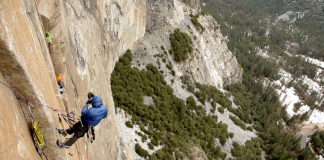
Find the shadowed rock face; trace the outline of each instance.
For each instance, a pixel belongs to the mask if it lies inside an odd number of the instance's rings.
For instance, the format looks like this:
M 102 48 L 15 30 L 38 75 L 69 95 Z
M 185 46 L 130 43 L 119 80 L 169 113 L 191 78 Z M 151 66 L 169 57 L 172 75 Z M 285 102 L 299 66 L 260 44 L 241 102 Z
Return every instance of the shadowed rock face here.
M 33 119 L 38 120 L 43 128 L 47 144 L 43 151 L 48 159 L 110 159 L 114 160 L 125 159 L 134 159 L 129 149 L 118 132 L 115 122 L 115 110 L 112 97 L 110 83 L 110 75 L 118 58 L 129 48 L 138 48 L 133 44 L 141 39 L 141 42 L 165 43 L 166 48 L 170 48 L 167 36 L 152 35 L 163 39 L 144 37 L 145 33 L 149 34 L 157 31 L 163 34 L 170 30 L 162 30 L 163 25 L 167 28 L 185 28 L 190 22 L 189 14 L 195 14 L 199 12 L 199 0 L 165 0 L 157 1 L 149 0 L 145 1 L 139 0 L 119 0 L 115 1 L 107 0 L 88 1 L 70 0 L 24 0 L 20 1 L 6 0 L 0 2 L 0 80 L 30 100 L 55 108 L 69 112 L 73 111 L 79 114 L 87 99 L 86 95 L 90 91 L 102 97 L 104 105 L 108 106 L 109 112 L 108 118 L 101 121 L 99 125 L 95 127 L 96 139 L 92 144 L 85 138 L 81 138 L 69 149 L 61 149 L 56 146 L 55 141 L 61 138 L 54 128 L 69 128 L 68 124 L 59 122 L 57 114 L 48 108 L 30 103 L 31 116 L 26 102 L 18 99 L 12 91 L 0 84 L 0 101 L 2 108 L 0 114 L 0 120 L 1 132 L 0 143 L 5 145 L 0 146 L 1 154 L 0 159 L 41 159 L 35 149 L 28 127 Z M 232 56 L 219 38 L 216 44 L 225 48 L 219 49 L 219 54 L 214 52 L 209 54 L 219 59 L 226 58 L 225 66 L 215 67 L 222 80 L 219 85 L 239 82 L 241 75 L 240 69 Z M 193 78 L 198 81 L 216 85 L 211 77 L 211 71 L 205 63 L 202 68 Z M 210 32 L 212 36 L 197 33 L 191 29 L 192 35 L 196 35 L 203 39 L 207 39 L 212 43 L 204 45 L 197 42 L 196 46 L 213 50 L 213 35 L 221 37 L 219 32 Z M 194 71 L 199 63 L 207 62 L 197 57 L 195 63 L 186 62 L 182 65 L 177 66 L 180 74 L 187 68 Z M 63 80 L 67 89 L 61 96 L 55 78 L 57 74 L 62 74 Z M 53 40 L 52 44 L 49 48 L 45 41 L 44 31 L 49 31 Z M 227 75 L 223 67 L 231 65 L 231 75 Z M 208 27 L 209 19 L 205 17 L 201 22 Z M 198 75 L 206 74 L 205 79 Z

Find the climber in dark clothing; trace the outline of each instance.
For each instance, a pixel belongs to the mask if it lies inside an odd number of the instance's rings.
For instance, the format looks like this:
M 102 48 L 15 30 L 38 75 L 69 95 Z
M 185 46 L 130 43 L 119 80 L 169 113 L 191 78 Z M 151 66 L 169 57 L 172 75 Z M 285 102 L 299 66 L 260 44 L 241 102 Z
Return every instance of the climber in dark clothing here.
M 89 100 L 88 100 L 81 113 L 82 114 L 81 119 L 80 121 L 75 124 L 70 128 L 66 130 L 59 129 L 58 132 L 64 136 L 68 135 L 74 134 L 72 138 L 68 139 L 65 143 L 58 140 L 57 141 L 57 145 L 62 148 L 67 148 L 74 144 L 79 138 L 84 136 L 84 134 L 88 132 L 88 131 L 91 126 L 91 128 L 94 133 L 93 128 L 94 126 L 98 125 L 101 120 L 102 119 L 107 117 L 108 111 L 107 107 L 103 105 L 102 104 L 102 100 L 100 96 L 95 96 L 90 92 L 88 95 Z M 91 103 L 92 104 L 92 108 L 88 109 L 88 105 Z

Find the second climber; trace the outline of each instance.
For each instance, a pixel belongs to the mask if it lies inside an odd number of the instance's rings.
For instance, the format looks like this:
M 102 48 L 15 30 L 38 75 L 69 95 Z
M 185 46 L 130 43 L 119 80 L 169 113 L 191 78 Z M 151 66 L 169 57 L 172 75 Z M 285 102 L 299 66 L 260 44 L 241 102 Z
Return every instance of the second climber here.
M 58 74 L 60 75 L 56 76 L 57 82 L 59 89 L 60 93 L 63 94 L 63 93 L 66 89 L 64 84 L 62 80 L 62 74 Z

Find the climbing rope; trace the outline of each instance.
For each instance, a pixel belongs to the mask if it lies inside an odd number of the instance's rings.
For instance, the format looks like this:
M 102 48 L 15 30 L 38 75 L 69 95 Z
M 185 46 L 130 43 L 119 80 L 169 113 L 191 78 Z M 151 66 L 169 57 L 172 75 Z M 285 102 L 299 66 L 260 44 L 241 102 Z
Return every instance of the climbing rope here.
M 14 90 L 14 89 L 7 85 L 3 82 L 0 79 L 0 83 L 12 91 L 17 95 L 18 95 L 18 98 L 22 100 L 28 102 L 26 103 L 30 103 L 45 107 L 46 107 L 52 110 L 53 111 L 55 111 L 61 113 L 66 113 L 67 115 L 64 115 L 69 118 L 67 119 L 78 119 L 74 117 L 71 117 L 67 116 L 69 114 L 73 115 L 74 116 L 78 116 L 76 117 L 80 116 L 74 112 L 75 111 L 69 112 L 55 108 L 49 106 L 38 102 L 33 101 L 27 98 L 18 92 Z
M 28 107 L 32 121 L 34 121 L 33 118 L 29 103 L 45 107 L 57 112 L 59 119 L 59 120 L 64 130 L 64 124 L 63 126 L 61 116 L 64 120 L 69 126 L 70 127 L 74 125 L 76 119 L 77 120 L 79 119 L 76 117 L 82 117 L 80 116 L 74 112 L 69 112 L 55 108 L 49 106 L 38 102 L 33 101 L 27 98 L 0 80 L 0 83 L 9 89 L 16 94 L 17 98 L 27 102 Z M 42 155 L 44 155 L 46 159 L 47 160 L 47 158 L 46 156 L 40 148 L 39 143 L 37 147 L 37 142 L 35 145 L 37 148 L 39 153 Z M 80 156 L 80 148 L 78 142 L 76 143 L 78 155 L 79 154 Z M 73 154 L 69 152 L 70 156 L 73 156 Z M 91 144 L 94 139 L 94 136 L 92 140 L 91 138 Z M 74 116 L 72 117 L 67 115 L 70 115 L 69 114 Z M 86 134 L 89 136 L 89 133 Z M 66 115 L 64 114 L 62 113 L 66 113 Z M 80 121 L 82 122 L 81 119 Z M 61 137 L 60 138 L 61 140 Z
M 43 155 L 44 156 L 46 160 L 48 160 L 47 156 L 45 154 L 42 149 L 46 144 L 45 139 L 44 135 L 43 137 L 43 131 L 42 133 L 40 126 L 39 128 L 35 126 L 38 126 L 38 122 L 34 120 L 34 117 L 32 113 L 30 108 L 30 104 L 27 102 L 26 101 L 30 115 L 31 121 L 31 125 L 32 135 L 35 145 L 36 148 L 38 153 L 40 154 L 42 159 L 43 159 Z M 24 115 L 26 116 L 25 113 Z
M 70 127 L 76 122 L 73 120 L 78 118 L 68 116 L 69 113 L 70 114 L 74 116 L 78 116 L 79 115 L 74 112 L 69 112 L 55 108 L 49 106 L 38 102 L 33 101 L 27 98 L 0 80 L 0 83 L 9 89 L 16 94 L 17 98 L 27 102 L 28 108 L 32 122 L 32 130 L 33 128 L 34 120 L 32 112 L 31 113 L 30 103 L 33 104 L 46 107 L 52 110 L 57 112 L 59 119 L 60 122 L 63 128 L 64 128 L 62 122 L 61 117 L 67 122 Z M 47 156 L 44 153 L 41 148 L 40 144 L 34 139 L 35 133 L 32 135 L 35 142 L 35 147 L 36 147 L 39 154 L 44 156 L 46 160 L 48 160 Z M 72 157 L 74 155 L 70 153 L 69 153 Z M 66 113 L 67 115 L 66 115 L 62 113 Z M 43 160 L 43 157 L 42 158 Z
M 64 119 L 64 120 L 69 126 L 70 127 L 74 125 L 75 121 L 67 116 L 59 112 L 58 111 L 59 123 L 60 123 L 62 128 L 64 129 L 62 130 L 65 130 L 64 126 L 62 122 L 62 119 Z M 63 142 L 64 140 L 64 144 L 68 139 L 69 138 L 64 138 L 65 136 L 62 138 L 60 133 L 59 136 L 60 141 L 61 141 Z M 69 154 L 70 156 L 74 156 L 73 155 L 70 151 Z M 61 129 L 55 128 L 56 130 L 60 130 Z

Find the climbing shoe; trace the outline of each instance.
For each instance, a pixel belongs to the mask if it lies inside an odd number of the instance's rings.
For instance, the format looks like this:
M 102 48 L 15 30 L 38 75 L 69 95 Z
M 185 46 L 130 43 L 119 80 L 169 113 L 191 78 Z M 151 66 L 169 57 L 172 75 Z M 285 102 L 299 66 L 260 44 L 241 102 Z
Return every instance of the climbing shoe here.
M 70 148 L 64 144 L 64 143 L 59 141 L 58 139 L 56 142 L 56 143 L 58 147 L 63 148 Z
M 59 134 L 63 135 L 65 138 L 67 136 L 67 132 L 63 129 L 57 129 Z

